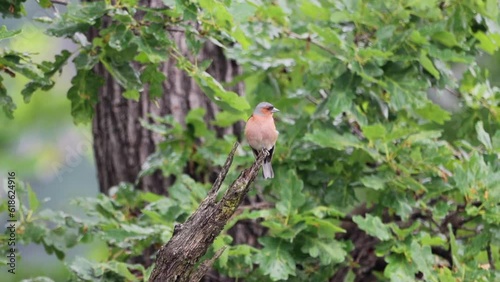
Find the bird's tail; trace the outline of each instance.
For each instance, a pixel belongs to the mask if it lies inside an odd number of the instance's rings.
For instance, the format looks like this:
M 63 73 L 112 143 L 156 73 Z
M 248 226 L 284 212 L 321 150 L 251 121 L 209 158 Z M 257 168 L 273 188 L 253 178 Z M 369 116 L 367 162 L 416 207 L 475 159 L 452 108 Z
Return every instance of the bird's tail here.
M 272 166 L 270 161 L 265 160 L 263 164 L 263 175 L 264 179 L 270 178 L 274 178 L 274 174 Z

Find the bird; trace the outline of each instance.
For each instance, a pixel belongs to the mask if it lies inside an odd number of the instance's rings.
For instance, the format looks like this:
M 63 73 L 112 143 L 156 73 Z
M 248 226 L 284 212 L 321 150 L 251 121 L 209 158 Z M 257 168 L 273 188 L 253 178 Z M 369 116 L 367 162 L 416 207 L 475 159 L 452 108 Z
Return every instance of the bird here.
M 263 179 L 274 178 L 274 172 L 271 163 L 275 146 L 279 133 L 276 129 L 273 117 L 273 114 L 280 111 L 270 103 L 266 102 L 260 102 L 255 108 L 252 115 L 248 120 L 245 127 L 245 137 L 253 152 L 256 158 L 261 151 L 265 149 L 270 153 L 265 159 L 263 165 Z

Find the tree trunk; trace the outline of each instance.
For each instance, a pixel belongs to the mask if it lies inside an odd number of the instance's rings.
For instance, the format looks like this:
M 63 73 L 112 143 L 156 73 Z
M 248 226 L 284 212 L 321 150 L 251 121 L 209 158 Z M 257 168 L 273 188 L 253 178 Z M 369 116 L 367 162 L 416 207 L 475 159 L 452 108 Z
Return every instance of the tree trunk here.
M 146 158 L 155 151 L 155 147 L 160 140 L 158 136 L 140 126 L 140 119 L 148 120 L 147 115 L 152 113 L 161 116 L 170 114 L 174 116 L 177 121 L 183 124 L 186 115 L 190 109 L 199 108 L 206 109 L 206 122 L 213 120 L 218 110 L 215 105 L 202 92 L 192 79 L 183 71 L 176 68 L 174 59 L 170 60 L 161 66 L 168 79 L 164 82 L 164 95 L 155 102 L 150 100 L 147 86 L 143 92 L 138 102 L 126 99 L 121 95 L 124 91 L 100 63 L 96 68 L 96 73 L 104 78 L 105 82 L 99 93 L 99 98 L 93 123 L 94 151 L 98 175 L 100 191 L 106 195 L 111 187 L 123 181 L 134 182 Z M 221 49 L 210 43 L 206 43 L 198 55 L 198 60 L 211 59 L 213 62 L 207 71 L 220 82 L 229 82 L 241 71 L 235 62 L 226 59 Z M 141 179 L 138 189 L 165 195 L 168 187 L 172 184 L 172 179 L 164 177 L 159 172 Z M 172 32 L 171 36 L 183 54 L 188 54 L 184 32 Z M 229 129 L 213 128 L 209 123 L 209 127 L 217 131 L 218 136 L 225 134 L 241 134 L 242 124 L 237 124 Z M 140 1 L 142 5 L 150 7 L 159 7 L 163 5 L 161 0 Z M 241 95 L 244 91 L 241 83 L 232 90 Z M 89 36 L 90 40 L 98 36 L 97 30 L 91 30 Z M 109 21 L 102 24 L 108 26 Z
M 207 111 L 205 119 L 209 128 L 216 131 L 218 137 L 228 134 L 234 134 L 241 137 L 243 123 L 238 123 L 228 128 L 220 128 L 212 126 L 209 122 L 214 119 L 218 109 L 185 72 L 177 68 L 175 59 L 171 59 L 160 67 L 168 79 L 163 82 L 164 95 L 155 101 L 149 99 L 148 86 L 142 93 L 138 102 L 126 99 L 121 94 L 125 91 L 113 78 L 100 63 L 95 69 L 98 75 L 104 78 L 104 85 L 100 90 L 92 126 L 93 131 L 94 151 L 100 192 L 108 194 L 110 188 L 122 182 L 135 182 L 142 165 L 150 154 L 154 152 L 161 137 L 144 128 L 140 124 L 141 119 L 150 120 L 147 115 L 154 114 L 161 116 L 171 115 L 180 123 L 185 125 L 185 118 L 190 109 L 203 108 Z M 235 62 L 225 58 L 222 49 L 208 41 L 197 56 L 198 61 L 209 59 L 213 62 L 207 70 L 212 76 L 220 82 L 229 82 L 241 72 L 240 68 Z M 136 188 L 142 190 L 160 194 L 167 195 L 169 186 L 175 181 L 172 177 L 164 177 L 160 171 L 142 178 Z M 194 61 L 193 55 L 189 54 L 184 32 L 170 32 L 170 36 L 182 53 Z M 255 227 L 244 227 L 238 223 L 238 229 L 229 233 L 238 238 L 246 238 L 251 242 L 256 242 L 256 238 L 248 239 L 249 235 L 243 234 L 250 229 L 254 231 Z M 151 256 L 157 250 L 149 249 L 144 252 L 143 257 L 134 258 L 134 262 L 148 266 L 152 263 Z M 153 8 L 164 6 L 161 0 L 142 0 L 141 5 Z M 230 90 L 243 95 L 243 84 L 239 83 Z M 89 41 L 99 36 L 98 30 L 93 29 L 88 33 Z M 203 180 L 203 175 L 189 175 L 196 180 Z M 110 21 L 103 21 L 104 26 L 110 26 Z M 214 272 L 212 277 L 219 277 Z

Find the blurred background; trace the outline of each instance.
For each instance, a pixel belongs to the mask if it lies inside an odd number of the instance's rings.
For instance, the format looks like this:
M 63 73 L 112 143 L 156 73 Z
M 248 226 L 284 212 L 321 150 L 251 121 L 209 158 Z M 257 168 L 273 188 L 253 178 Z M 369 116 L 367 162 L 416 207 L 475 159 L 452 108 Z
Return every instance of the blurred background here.
M 14 171 L 17 179 L 30 184 L 41 201 L 41 209 L 47 208 L 57 211 L 62 211 L 81 216 L 85 215 L 68 200 L 78 197 L 95 197 L 98 192 L 95 167 L 93 160 L 91 125 L 75 125 L 70 114 L 70 103 L 66 95 L 75 72 L 73 65 L 65 66 L 53 89 L 47 92 L 35 93 L 28 105 L 24 101 L 20 93 L 27 80 L 20 75 L 13 78 L 5 77 L 4 81 L 17 106 L 13 120 L 8 119 L 2 112 L 0 116 L 0 184 L 0 198 L 6 198 L 4 180 L 7 176 L 7 172 Z M 32 53 L 32 57 L 38 61 L 51 60 L 63 49 L 74 51 L 76 47 L 70 40 L 62 40 L 48 37 L 43 33 L 46 28 L 44 24 L 29 19 L 37 17 L 53 17 L 52 10 L 44 10 L 34 1 L 27 1 L 26 6 L 27 17 L 19 19 L 1 19 L 0 25 L 6 25 L 9 30 L 22 29 L 22 33 L 14 38 L 0 41 L 0 49 L 7 48 L 18 51 Z M 31 245 L 19 247 L 21 256 L 16 267 L 17 275 L 2 275 L 1 281 L 19 281 L 27 277 L 48 276 L 57 282 L 67 278 L 67 274 L 62 266 L 65 262 L 58 260 L 55 255 L 47 255 L 42 245 Z M 72 261 L 75 255 L 95 258 L 100 256 L 98 247 L 85 246 L 73 249 L 68 254 L 64 261 Z M 0 273 L 6 273 L 4 265 L 0 265 Z M 0 222 L 6 222 L 6 218 L 0 218 Z M 61 13 L 65 7 L 58 6 Z M 41 45 L 44 51 L 40 53 Z

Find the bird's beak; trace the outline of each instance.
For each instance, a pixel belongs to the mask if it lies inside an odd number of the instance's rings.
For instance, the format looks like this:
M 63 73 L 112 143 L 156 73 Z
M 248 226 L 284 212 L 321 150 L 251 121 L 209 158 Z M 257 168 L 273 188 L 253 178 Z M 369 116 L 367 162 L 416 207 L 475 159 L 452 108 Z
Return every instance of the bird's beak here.
M 280 112 L 280 110 L 276 108 L 274 108 L 270 111 L 273 113 L 278 112 Z

